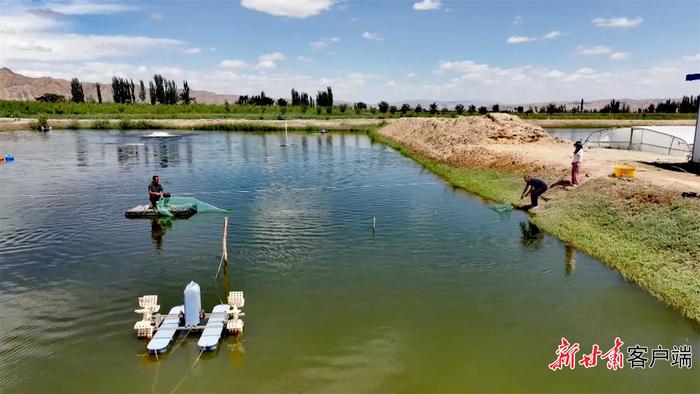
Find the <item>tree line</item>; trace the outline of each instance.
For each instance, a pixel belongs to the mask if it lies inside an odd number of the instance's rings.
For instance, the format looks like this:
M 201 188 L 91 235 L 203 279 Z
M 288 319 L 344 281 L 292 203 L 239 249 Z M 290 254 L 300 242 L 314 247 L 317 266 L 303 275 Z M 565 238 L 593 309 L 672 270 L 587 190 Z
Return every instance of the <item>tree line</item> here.
M 191 95 L 191 91 L 187 80 L 183 81 L 182 89 L 179 89 L 175 80 L 168 80 L 159 74 L 155 74 L 152 80 L 148 82 L 148 95 L 146 92 L 146 87 L 143 80 L 139 80 L 137 93 L 137 86 L 133 80 L 115 76 L 112 77 L 111 85 L 113 102 L 121 104 L 135 104 L 139 102 L 145 103 L 148 96 L 152 105 L 161 104 L 172 105 L 180 103 L 186 105 L 197 102 Z M 86 100 L 82 83 L 76 78 L 71 79 L 71 97 L 70 101 L 76 103 L 84 103 Z M 65 96 L 54 94 L 45 94 L 36 98 L 37 101 L 48 102 L 60 102 L 65 101 Z M 98 104 L 103 102 L 100 83 L 95 83 L 95 87 Z
M 177 83 L 173 80 L 168 80 L 156 73 L 148 84 L 148 95 L 143 79 L 136 85 L 133 80 L 114 76 L 111 84 L 113 102 L 125 104 L 145 103 L 147 96 L 152 105 L 160 104 L 171 105 L 180 103 L 185 105 L 194 103 L 187 80 L 183 81 L 182 89 L 178 89 Z M 329 85 L 325 90 L 319 90 L 314 97 L 307 93 L 291 89 L 290 101 L 284 98 L 275 99 L 262 92 L 258 95 L 241 95 L 235 103 L 240 105 L 271 106 L 285 107 L 289 105 L 301 107 L 303 113 L 308 108 L 315 108 L 319 114 L 324 107 L 327 113 L 331 113 L 335 103 L 332 89 Z M 522 106 L 513 107 L 512 112 L 523 113 L 608 113 L 612 114 L 633 112 L 628 104 L 615 99 L 613 99 L 600 109 L 583 109 L 583 99 L 580 105 L 569 106 L 551 103 L 541 106 L 530 106 L 526 109 Z M 353 110 L 358 113 L 368 109 L 373 113 L 400 113 L 404 116 L 410 112 L 421 113 L 426 112 L 432 115 L 450 113 L 447 107 L 438 108 L 436 101 L 423 108 L 419 103 L 413 108 L 405 103 L 398 107 L 382 100 L 376 106 L 368 106 L 365 102 L 358 101 L 353 104 Z M 668 99 L 664 102 L 651 103 L 645 108 L 637 108 L 635 113 L 693 113 L 698 111 L 700 96 L 684 96 L 679 100 Z M 485 106 L 477 107 L 473 104 L 468 107 L 458 103 L 452 110 L 459 115 L 466 113 L 473 114 L 485 114 L 489 112 L 501 112 L 499 104 L 493 104 L 490 109 Z M 71 102 L 82 103 L 86 100 L 82 84 L 76 77 L 71 82 Z M 53 94 L 46 94 L 36 98 L 37 101 L 52 102 L 66 101 L 64 96 Z M 97 102 L 102 103 L 101 85 L 96 83 Z M 342 113 L 349 109 L 348 104 L 341 104 L 335 107 Z

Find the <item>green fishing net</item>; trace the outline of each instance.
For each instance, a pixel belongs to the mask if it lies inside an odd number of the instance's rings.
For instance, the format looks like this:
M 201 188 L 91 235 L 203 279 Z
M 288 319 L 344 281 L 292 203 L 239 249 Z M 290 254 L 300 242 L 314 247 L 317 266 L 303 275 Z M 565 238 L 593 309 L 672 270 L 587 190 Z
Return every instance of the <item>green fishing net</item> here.
M 228 211 L 202 201 L 192 197 L 169 197 L 159 200 L 156 207 L 160 214 L 167 217 L 171 217 L 174 215 L 170 212 L 170 208 L 175 206 L 192 208 L 199 213 L 209 212 L 222 213 L 228 212 Z
M 509 204 L 500 204 L 496 205 L 492 205 L 490 208 L 495 211 L 500 213 L 501 212 L 508 212 L 512 211 L 512 206 Z

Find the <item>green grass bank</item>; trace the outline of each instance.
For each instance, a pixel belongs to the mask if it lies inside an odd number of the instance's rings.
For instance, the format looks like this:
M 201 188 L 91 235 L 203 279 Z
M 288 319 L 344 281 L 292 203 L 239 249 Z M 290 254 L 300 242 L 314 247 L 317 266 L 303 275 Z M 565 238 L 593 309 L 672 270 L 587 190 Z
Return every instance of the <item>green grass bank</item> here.
M 681 199 L 677 194 L 656 187 L 607 178 L 599 178 L 588 181 L 573 191 L 561 191 L 531 218 L 532 222 L 543 230 L 617 270 L 624 278 L 636 284 L 688 317 L 700 323 L 700 199 Z M 517 204 L 523 188 L 522 173 L 494 169 L 466 168 L 428 159 L 405 145 L 380 135 L 377 128 L 368 133 L 374 141 L 384 143 L 416 161 L 455 186 L 498 203 Z

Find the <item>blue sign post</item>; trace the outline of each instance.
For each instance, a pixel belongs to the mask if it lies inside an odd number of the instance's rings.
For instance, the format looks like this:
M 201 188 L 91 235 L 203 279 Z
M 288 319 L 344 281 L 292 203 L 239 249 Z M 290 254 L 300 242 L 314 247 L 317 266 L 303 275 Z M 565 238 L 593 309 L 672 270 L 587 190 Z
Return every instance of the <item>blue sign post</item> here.
M 700 103 L 698 103 L 698 113 L 696 119 L 695 138 L 694 136 L 693 148 L 692 161 L 696 163 L 700 163 Z M 700 80 L 700 72 L 695 74 L 690 74 L 686 75 L 686 81 Z

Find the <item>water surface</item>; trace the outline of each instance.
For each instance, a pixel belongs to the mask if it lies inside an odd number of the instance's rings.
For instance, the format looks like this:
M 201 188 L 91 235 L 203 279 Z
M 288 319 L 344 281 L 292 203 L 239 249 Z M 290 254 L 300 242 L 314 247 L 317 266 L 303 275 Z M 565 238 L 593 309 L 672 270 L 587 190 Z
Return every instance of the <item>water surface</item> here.
M 699 392 L 700 328 L 595 260 L 541 232 L 519 213 L 499 214 L 481 200 L 454 189 L 404 156 L 359 134 L 298 135 L 222 133 L 192 134 L 173 142 L 145 141 L 138 136 L 146 132 L 61 131 L 46 135 L 30 132 L 0 133 L 0 153 L 15 154 L 16 162 L 0 165 L 0 392 L 55 392 L 485 392 L 529 391 L 534 392 Z M 159 294 L 162 311 L 182 302 L 182 290 L 191 279 L 203 289 L 203 306 L 209 309 L 232 288 L 245 291 L 246 332 L 240 339 L 226 338 L 217 352 L 199 356 L 195 338 L 179 341 L 171 352 L 157 360 L 145 354 L 145 343 L 133 335 L 138 295 Z M 597 368 L 551 372 L 547 367 L 562 336 L 581 344 L 581 355 L 596 343 L 606 352 L 617 335 L 628 345 L 693 345 L 693 368 L 681 370 L 663 362 L 650 369 L 608 371 L 602 361 Z M 146 185 L 156 173 L 172 194 L 193 196 L 229 210 L 229 265 L 224 279 L 214 280 L 220 260 L 222 215 L 202 214 L 168 223 L 124 219 L 124 210 L 146 201 Z M 376 234 L 371 229 L 372 217 L 377 217 Z

